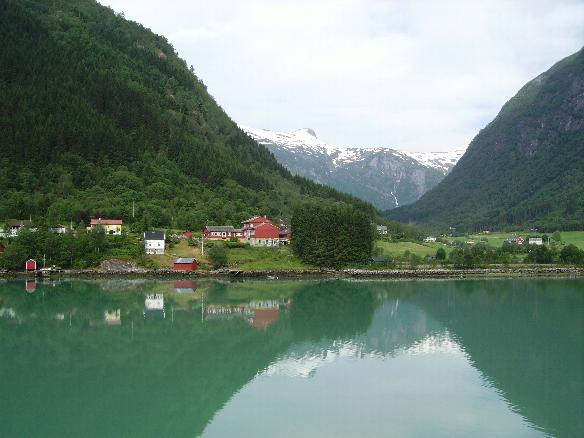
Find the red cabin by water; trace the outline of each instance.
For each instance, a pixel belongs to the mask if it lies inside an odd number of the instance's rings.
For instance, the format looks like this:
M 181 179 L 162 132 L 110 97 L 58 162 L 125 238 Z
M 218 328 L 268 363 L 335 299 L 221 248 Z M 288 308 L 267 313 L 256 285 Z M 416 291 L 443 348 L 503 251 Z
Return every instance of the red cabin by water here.
M 28 271 L 36 271 L 37 267 L 37 264 L 35 260 L 34 259 L 30 259 L 26 261 L 25 266 L 25 270 Z
M 192 258 L 184 258 L 180 257 L 182 258 L 177 258 L 174 263 L 174 270 L 187 271 L 193 271 L 198 269 L 198 262 L 196 259 Z

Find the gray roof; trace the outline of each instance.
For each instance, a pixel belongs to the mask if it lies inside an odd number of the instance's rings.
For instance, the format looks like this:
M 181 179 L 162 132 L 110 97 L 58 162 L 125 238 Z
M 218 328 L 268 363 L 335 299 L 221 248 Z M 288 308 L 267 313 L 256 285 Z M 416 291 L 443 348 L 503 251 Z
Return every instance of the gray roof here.
M 180 257 L 176 259 L 175 263 L 182 264 L 189 264 L 197 261 L 195 260 L 197 259 L 191 258 Z
M 209 231 L 216 232 L 231 232 L 236 231 L 234 227 L 232 226 L 208 226 L 206 227 Z
M 165 232 L 161 231 L 145 231 L 144 234 L 144 239 L 147 240 L 165 240 Z

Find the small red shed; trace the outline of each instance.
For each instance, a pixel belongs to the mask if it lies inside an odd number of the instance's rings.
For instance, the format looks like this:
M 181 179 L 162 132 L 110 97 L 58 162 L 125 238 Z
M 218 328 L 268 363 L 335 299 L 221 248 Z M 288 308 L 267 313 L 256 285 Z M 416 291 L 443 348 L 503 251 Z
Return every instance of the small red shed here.
M 36 271 L 37 268 L 37 264 L 35 260 L 34 259 L 30 259 L 26 261 L 25 265 L 25 269 L 27 272 L 30 271 Z
M 183 238 L 186 240 L 188 240 L 192 235 L 193 234 L 192 231 L 186 230 L 183 233 Z
M 180 257 L 182 258 L 177 258 L 174 263 L 174 270 L 187 271 L 193 271 L 198 269 L 198 262 L 196 259 L 192 258 L 184 258 Z

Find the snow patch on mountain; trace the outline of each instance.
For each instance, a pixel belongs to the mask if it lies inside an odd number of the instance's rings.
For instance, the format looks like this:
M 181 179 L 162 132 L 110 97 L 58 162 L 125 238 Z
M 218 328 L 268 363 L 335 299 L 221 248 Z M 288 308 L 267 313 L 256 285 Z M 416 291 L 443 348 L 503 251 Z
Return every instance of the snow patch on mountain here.
M 392 155 L 399 159 L 412 159 L 424 166 L 437 169 L 446 174 L 456 163 L 464 153 L 465 149 L 443 152 L 403 152 L 389 147 L 357 147 L 341 148 L 332 146 L 319 139 L 312 128 L 304 128 L 289 132 L 282 132 L 248 127 L 240 125 L 241 129 L 259 143 L 265 145 L 276 145 L 291 152 L 299 152 L 311 155 L 316 153 L 327 155 L 332 158 L 334 166 L 341 166 L 360 161 L 378 153 Z

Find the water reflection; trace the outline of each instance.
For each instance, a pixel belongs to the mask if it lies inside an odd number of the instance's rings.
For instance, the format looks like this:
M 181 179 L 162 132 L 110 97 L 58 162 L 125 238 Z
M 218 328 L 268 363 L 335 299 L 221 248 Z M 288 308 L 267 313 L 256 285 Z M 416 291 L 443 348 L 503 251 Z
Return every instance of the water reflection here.
M 0 346 L 1 436 L 266 436 L 388 436 L 428 435 L 437 436 L 536 436 L 541 432 L 555 436 L 577 436 L 583 429 L 584 301 L 582 280 L 538 280 L 363 282 L 330 281 L 324 282 L 156 282 L 145 280 L 112 280 L 108 281 L 67 281 L 54 285 L 40 281 L 32 295 L 22 290 L 22 282 L 0 282 Z M 261 424 L 254 420 L 259 416 L 270 419 Z

